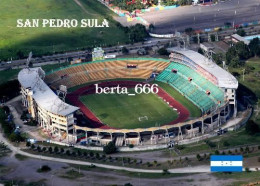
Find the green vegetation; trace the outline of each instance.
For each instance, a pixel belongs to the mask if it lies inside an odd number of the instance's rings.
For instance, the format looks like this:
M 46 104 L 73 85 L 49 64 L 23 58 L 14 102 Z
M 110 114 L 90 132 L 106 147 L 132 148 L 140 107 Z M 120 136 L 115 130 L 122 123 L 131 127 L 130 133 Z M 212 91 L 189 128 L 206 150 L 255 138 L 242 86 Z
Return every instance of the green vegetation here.
M 213 173 L 211 174 L 220 179 L 232 179 L 237 180 L 230 184 L 236 186 L 239 185 L 251 183 L 258 181 L 259 181 L 260 176 L 260 172 L 258 171 L 254 172 L 244 172 L 228 173 Z
M 9 113 L 10 112 L 8 107 L 5 107 L 1 108 L 0 106 L 0 123 L 2 126 L 3 132 L 8 138 L 11 135 L 15 127 L 13 124 L 14 123 L 8 122 L 6 121 L 7 117 L 7 116 Z
M 144 128 L 157 126 L 171 122 L 177 118 L 177 112 L 172 109 L 161 99 L 155 94 L 149 93 L 151 94 L 137 94 L 134 96 L 129 96 L 126 94 L 96 94 L 86 95 L 79 98 L 100 120 L 104 123 L 112 127 L 119 128 L 125 128 L 129 129 L 136 128 Z M 129 93 L 134 93 L 134 90 L 128 88 Z
M 257 123 L 256 124 L 253 120 L 249 120 L 246 125 L 245 128 L 246 132 L 250 135 L 252 135 L 256 134 L 260 132 L 260 129 Z
M 17 79 L 18 71 L 19 73 L 20 69 L 12 69 L 8 70 L 4 70 L 0 72 L 0 85 L 5 83 L 10 80 Z M 2 88 L 1 90 L 3 90 Z
M 0 158 L 5 156 L 9 153 L 12 151 L 6 146 L 8 145 L 3 144 L 5 143 L 0 142 Z M 0 166 L 0 171 L 1 169 L 1 164 Z
M 162 47 L 164 48 L 161 48 L 157 51 L 159 55 L 163 55 L 168 56 L 169 54 L 169 52 L 165 49 L 167 48 Z
M 235 44 L 231 47 L 229 48 L 226 54 L 226 64 L 230 66 L 235 68 L 240 67 L 245 65 L 245 60 L 250 59 L 248 58 L 253 57 L 260 56 L 260 42 L 259 38 L 254 38 L 249 44 L 248 46 L 242 42 L 239 42 Z
M 101 44 L 106 46 L 111 45 L 116 45 L 119 43 L 124 43 L 130 39 L 123 29 L 118 29 L 118 23 L 112 19 L 115 14 L 103 5 L 94 0 L 79 0 L 83 7 L 80 7 L 77 3 L 72 0 L 71 1 L 63 0 L 40 0 L 36 1 L 30 0 L 25 1 L 15 0 L 2 0 L 1 3 L 0 10 L 2 19 L 0 21 L 0 60 L 6 60 L 11 58 L 22 58 L 28 55 L 29 51 L 33 51 L 34 55 L 39 56 L 46 54 L 50 54 L 89 47 L 93 47 Z M 82 28 L 78 27 L 74 28 L 51 28 L 47 27 L 43 28 L 41 26 L 38 28 L 16 28 L 17 19 L 34 19 L 75 19 L 79 21 L 82 19 L 97 19 L 101 22 L 105 19 L 107 19 L 109 23 L 109 28 Z
M 27 159 L 28 157 L 25 156 L 20 154 L 15 154 L 15 158 L 21 161 L 23 161 Z
M 112 4 L 121 8 L 121 9 L 126 10 L 130 12 L 134 12 L 132 11 L 137 10 L 148 8 L 153 5 L 158 5 L 158 0 L 149 1 L 145 4 L 142 3 L 142 0 L 135 0 L 135 2 L 126 0 L 113 0 Z M 176 1 L 168 0 L 161 0 L 161 2 L 160 4 L 165 6 L 178 5 L 190 5 L 192 4 L 192 0 L 180 0 Z
M 42 173 L 51 171 L 51 168 L 47 165 L 42 165 L 44 166 L 40 166 L 42 167 L 38 169 L 37 172 Z
M 76 170 L 72 169 L 68 171 L 67 171 L 65 175 L 61 175 L 60 177 L 70 179 L 76 179 L 84 176 L 85 175 Z
M 230 132 L 225 135 L 214 137 L 209 140 L 202 141 L 197 143 L 193 143 L 188 145 L 182 145 L 177 147 L 180 151 L 180 155 L 185 155 L 197 153 L 216 153 L 215 151 L 219 149 L 219 151 L 229 148 L 234 147 L 245 146 L 246 144 L 255 145 L 259 144 L 260 140 L 259 135 L 249 135 L 245 130 L 245 128 L 243 128 L 237 131 Z
M 237 30 L 237 34 L 243 37 L 247 34 L 246 33 L 244 29 L 241 28 Z
M 10 70 L 5 70 L 1 71 L 0 76 L 0 80 L 1 90 L 5 89 L 5 91 L 3 91 L 0 95 L 1 96 L 1 94 L 4 94 L 4 92 L 7 92 L 6 87 L 7 89 L 10 84 L 10 82 L 7 82 L 11 80 L 17 79 L 18 74 L 21 69 L 8 69 Z M 67 62 L 64 63 L 57 64 L 45 65 L 41 66 L 44 71 L 45 69 L 45 72 L 51 71 L 51 70 L 67 66 L 70 64 Z M 18 87 L 19 89 L 19 86 Z
M 190 114 L 190 117 L 199 117 L 201 116 L 201 112 L 200 109 L 187 99 L 183 96 L 176 90 L 170 86 L 165 83 L 156 81 L 154 82 L 159 85 L 162 88 L 171 96 L 177 100 L 179 102 L 185 107 L 189 110 Z
M 115 153 L 117 149 L 114 143 L 113 142 L 109 142 L 106 146 L 103 147 L 103 152 L 106 154 L 110 154 Z

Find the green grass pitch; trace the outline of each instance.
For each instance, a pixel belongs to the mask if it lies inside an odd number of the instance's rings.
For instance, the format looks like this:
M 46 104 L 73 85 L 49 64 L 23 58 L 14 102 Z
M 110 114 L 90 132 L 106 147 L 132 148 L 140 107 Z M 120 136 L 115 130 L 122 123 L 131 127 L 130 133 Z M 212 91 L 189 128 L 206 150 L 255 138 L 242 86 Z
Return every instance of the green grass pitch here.
M 141 94 L 133 96 L 113 94 L 92 94 L 90 95 L 85 95 L 80 97 L 80 100 L 100 119 L 103 123 L 108 125 L 112 127 L 119 128 L 131 129 L 136 128 L 145 128 L 159 126 L 170 122 L 176 119 L 178 116 L 177 112 L 168 106 L 158 95 L 154 94 Z M 128 89 L 129 93 L 133 92 L 133 89 Z

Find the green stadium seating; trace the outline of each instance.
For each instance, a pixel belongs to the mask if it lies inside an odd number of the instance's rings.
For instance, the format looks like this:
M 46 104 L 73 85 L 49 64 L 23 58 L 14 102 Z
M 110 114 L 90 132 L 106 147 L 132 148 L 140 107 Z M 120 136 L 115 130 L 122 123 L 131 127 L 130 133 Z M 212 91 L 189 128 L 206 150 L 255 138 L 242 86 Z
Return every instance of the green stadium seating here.
M 215 107 L 215 105 L 220 103 L 223 104 L 224 102 L 224 92 L 218 87 L 201 75 L 192 69 L 184 65 L 177 63 L 171 63 L 163 72 L 158 75 L 156 79 L 159 81 L 161 81 L 169 84 L 179 91 L 180 93 L 186 97 L 196 105 L 204 112 L 206 112 Z M 177 69 L 177 73 L 173 73 L 172 71 L 173 69 Z M 207 95 L 206 91 L 210 91 L 210 95 Z M 189 78 L 192 78 L 192 81 L 189 81 Z

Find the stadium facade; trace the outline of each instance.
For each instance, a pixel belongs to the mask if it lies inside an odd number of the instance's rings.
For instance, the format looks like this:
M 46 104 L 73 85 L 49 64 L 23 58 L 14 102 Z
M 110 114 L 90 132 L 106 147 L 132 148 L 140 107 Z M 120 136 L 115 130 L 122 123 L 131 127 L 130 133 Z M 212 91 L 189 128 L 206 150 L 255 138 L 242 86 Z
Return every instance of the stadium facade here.
M 170 60 L 150 58 L 128 58 L 104 60 L 73 65 L 47 73 L 45 78 L 45 74 L 41 68 L 24 69 L 19 72 L 18 79 L 21 85 L 21 90 L 24 104 L 33 118 L 37 120 L 42 128 L 48 130 L 62 138 L 73 131 L 73 142 L 94 142 L 98 145 L 104 145 L 113 140 L 117 146 L 132 144 L 138 145 L 143 144 L 152 144 L 165 143 L 171 141 L 170 136 L 174 137 L 174 141 L 179 141 L 186 138 L 190 138 L 204 134 L 218 128 L 234 115 L 236 115 L 236 90 L 238 87 L 238 82 L 232 75 L 199 53 L 189 50 L 173 48 L 171 50 Z M 104 125 L 100 125 L 96 127 L 81 126 L 77 125 L 74 118 L 74 114 L 79 108 L 66 103 L 57 96 L 48 86 L 57 87 L 64 85 L 69 88 L 79 85 L 83 85 L 87 83 L 113 79 L 130 78 L 137 78 L 146 80 L 150 78 L 152 74 L 158 74 L 154 79 L 168 84 L 175 89 L 192 102 L 201 110 L 202 115 L 198 118 L 194 118 L 171 125 L 163 125 L 159 127 L 127 129 L 115 129 Z M 131 68 L 134 64 L 137 68 Z M 73 98 L 77 102 L 77 98 Z
M 67 104 L 56 95 L 43 80 L 45 76 L 45 72 L 40 68 L 37 68 L 26 68 L 20 71 L 18 75 L 18 79 L 21 85 L 22 102 L 24 106 L 28 108 L 28 111 L 32 118 L 36 120 L 43 129 L 49 132 L 50 135 L 57 135 L 60 137 L 66 138 L 69 131 L 73 131 L 75 123 L 74 112 L 80 108 Z

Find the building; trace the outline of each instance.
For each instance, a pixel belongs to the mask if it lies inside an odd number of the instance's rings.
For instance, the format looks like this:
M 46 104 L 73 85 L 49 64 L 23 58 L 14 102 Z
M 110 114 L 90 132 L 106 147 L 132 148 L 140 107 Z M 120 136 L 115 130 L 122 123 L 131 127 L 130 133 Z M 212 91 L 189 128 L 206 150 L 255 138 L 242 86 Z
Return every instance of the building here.
M 104 56 L 104 51 L 101 47 L 97 47 L 96 49 L 95 47 L 92 53 L 92 61 L 101 60 L 103 60 L 105 55 Z
M 73 132 L 73 130 L 75 123 L 74 112 L 76 112 L 79 108 L 68 104 L 61 100 L 48 86 L 43 80 L 45 76 L 45 72 L 39 67 L 35 68 L 26 68 L 20 71 L 18 75 L 18 80 L 20 83 L 21 87 L 22 101 L 23 105 L 27 108 L 29 113 L 33 119 L 37 121 L 42 128 L 46 131 L 53 137 L 59 137 L 60 140 L 63 140 L 67 138 L 68 134 Z
M 245 38 L 240 36 L 241 35 L 235 34 L 234 33 L 231 37 L 231 41 L 234 43 L 240 42 L 240 41 L 247 45 L 249 45 L 250 42 L 246 39 Z
M 175 48 L 170 48 L 169 51 L 171 52 L 170 59 L 188 66 L 193 69 L 197 71 L 208 79 L 213 83 L 219 87 L 222 88 L 225 93 L 225 97 L 226 99 L 229 103 L 229 105 L 233 105 L 234 111 L 234 115 L 236 116 L 237 111 L 236 90 L 238 87 L 238 82 L 235 77 L 225 70 L 204 56 L 194 51 L 185 49 Z

